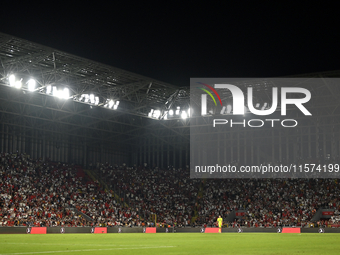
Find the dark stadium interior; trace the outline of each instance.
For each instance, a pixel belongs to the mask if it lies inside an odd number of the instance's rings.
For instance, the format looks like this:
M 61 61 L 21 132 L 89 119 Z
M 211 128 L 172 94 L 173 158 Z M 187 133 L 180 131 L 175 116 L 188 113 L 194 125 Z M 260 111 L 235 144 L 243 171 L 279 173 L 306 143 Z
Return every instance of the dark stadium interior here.
M 196 128 L 199 134 L 205 134 L 206 119 L 196 113 L 184 118 L 176 113 L 172 116 L 167 114 L 170 110 L 186 112 L 190 104 L 190 88 L 176 86 L 70 54 L 6 34 L 0 34 L 2 70 L 0 111 L 1 127 L 1 226 L 152 226 L 156 223 L 180 227 L 214 225 L 218 214 L 225 219 L 224 226 L 267 227 L 287 226 L 304 227 L 320 224 L 338 226 L 339 216 L 338 179 L 191 179 L 189 174 L 190 156 L 190 128 Z M 339 163 L 339 110 L 338 103 L 339 87 L 329 79 L 339 76 L 338 70 L 294 76 L 290 76 L 293 86 L 311 78 L 323 78 L 323 83 L 309 83 L 309 89 L 314 96 L 307 106 L 313 113 L 312 117 L 306 118 L 295 109 L 288 108 L 299 121 L 299 128 L 288 130 L 282 128 L 253 130 L 249 128 L 229 130 L 220 129 L 216 141 L 223 140 L 228 144 L 220 154 L 225 156 L 225 161 L 235 165 L 248 163 L 253 164 L 272 164 L 293 163 L 300 164 Z M 275 85 L 271 80 L 262 82 L 246 79 L 239 87 L 245 91 L 250 85 L 256 88 L 258 102 L 262 103 L 271 98 L 267 92 Z M 318 216 L 323 208 L 332 211 L 332 216 Z M 32 76 L 37 81 L 33 90 L 29 87 Z M 67 99 L 55 93 L 65 92 L 64 88 L 68 89 Z M 227 94 L 221 94 L 223 101 L 231 96 Z
M 0 254 L 85 253 L 107 254 L 116 250 L 130 254 L 145 248 L 147 254 L 159 254 L 166 249 L 172 254 L 237 253 L 247 247 L 242 254 L 292 254 L 291 249 L 297 254 L 338 254 L 339 244 L 332 243 L 340 232 L 340 86 L 339 43 L 336 39 L 339 30 L 338 7 L 330 3 L 294 2 L 155 2 L 126 2 L 42 3 L 3 1 L 0 10 L 0 148 Z M 261 171 L 239 173 L 242 166 Z M 12 234 L 56 234 L 54 241 L 52 235 L 23 235 L 19 238 Z M 125 233 L 121 235 L 100 235 L 103 239 L 91 234 Z M 151 237 L 143 233 L 161 233 Z M 237 172 L 223 171 L 229 167 Z M 288 171 L 268 171 L 283 168 Z

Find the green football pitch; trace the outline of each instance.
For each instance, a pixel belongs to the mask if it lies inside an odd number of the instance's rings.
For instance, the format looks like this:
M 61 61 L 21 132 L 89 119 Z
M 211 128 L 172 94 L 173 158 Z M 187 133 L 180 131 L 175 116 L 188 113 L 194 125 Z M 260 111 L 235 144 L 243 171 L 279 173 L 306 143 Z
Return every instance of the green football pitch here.
M 220 254 L 332 254 L 340 254 L 340 234 L 287 234 L 265 233 L 227 233 L 217 234 L 183 233 L 133 234 L 121 233 L 123 234 L 74 234 L 18 235 L 14 234 L 8 235 L 0 235 L 0 255 L 9 254 L 17 255 L 32 254 L 142 254 L 211 254 L 215 255 Z

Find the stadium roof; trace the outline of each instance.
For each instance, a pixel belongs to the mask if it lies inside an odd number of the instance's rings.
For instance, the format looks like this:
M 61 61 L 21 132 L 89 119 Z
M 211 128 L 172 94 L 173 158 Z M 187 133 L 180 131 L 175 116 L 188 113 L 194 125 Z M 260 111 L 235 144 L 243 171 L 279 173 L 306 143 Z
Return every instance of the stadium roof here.
M 19 128 L 27 127 L 40 131 L 47 131 L 55 134 L 62 133 L 83 138 L 87 140 L 92 139 L 92 143 L 122 144 L 130 143 L 134 145 L 134 139 L 146 135 L 153 135 L 169 144 L 172 139 L 166 140 L 166 136 L 176 136 L 188 142 L 190 119 L 182 120 L 179 115 L 167 121 L 158 119 L 164 119 L 166 112 L 179 108 L 186 111 L 190 106 L 190 87 L 180 87 L 110 66 L 86 59 L 32 42 L 5 34 L 0 33 L 0 86 L 0 116 L 1 123 L 13 125 Z M 338 99 L 340 95 L 340 89 L 337 85 L 326 82 L 322 86 L 312 85 L 311 89 L 314 96 L 312 106 L 318 109 L 318 116 L 339 114 L 340 109 Z M 256 84 L 249 80 L 242 83 L 243 91 L 248 86 L 255 86 L 263 92 L 274 85 L 265 81 Z M 305 77 L 339 77 L 339 71 L 291 76 L 292 78 Z M 259 101 L 263 102 L 268 99 L 268 93 L 264 93 Z M 230 97 L 230 93 L 226 92 L 222 95 L 222 100 Z

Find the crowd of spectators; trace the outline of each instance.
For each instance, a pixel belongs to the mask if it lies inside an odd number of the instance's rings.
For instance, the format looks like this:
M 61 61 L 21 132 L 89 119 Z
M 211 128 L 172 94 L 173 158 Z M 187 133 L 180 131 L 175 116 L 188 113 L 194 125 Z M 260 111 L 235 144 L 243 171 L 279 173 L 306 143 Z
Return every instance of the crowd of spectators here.
M 339 187 L 337 179 L 235 179 L 221 179 L 217 180 L 207 180 L 205 187 L 205 195 L 200 202 L 200 206 L 198 210 L 198 222 L 212 224 L 212 221 L 220 214 L 227 219 L 229 214 L 233 211 L 243 211 L 244 215 L 237 220 L 237 224 L 252 227 L 300 226 L 306 226 L 311 223 L 311 220 L 318 208 L 328 208 L 336 210 L 340 209 Z M 339 217 L 332 217 L 335 222 Z
M 101 178 L 106 181 L 110 188 L 116 190 L 120 190 L 121 196 L 125 198 L 131 206 L 142 213 L 143 218 L 153 220 L 156 214 L 157 222 L 179 226 L 187 226 L 191 224 L 192 217 L 194 216 L 197 196 L 201 184 L 201 180 L 195 179 L 190 179 L 190 174 L 188 170 L 178 169 L 170 167 L 168 169 L 150 168 L 146 166 L 140 167 L 113 166 L 108 164 L 101 164 L 98 168 Z
M 305 226 L 309 225 L 313 216 L 319 208 L 329 208 L 334 210 L 334 216 L 321 224 L 339 224 L 340 218 L 340 204 L 338 179 L 190 179 L 188 170 L 172 168 L 162 169 L 143 166 L 138 167 L 114 166 L 107 164 L 99 164 L 91 170 L 97 173 L 99 181 L 92 180 L 79 166 L 40 160 L 31 160 L 27 155 L 3 153 L 0 157 L 0 226 L 137 226 L 153 226 L 153 222 L 180 227 L 192 225 L 213 225 L 220 214 L 230 226 L 240 225 L 250 227 Z M 235 221 L 227 222 L 232 214 L 239 211 L 244 213 Z M 100 180 L 105 182 L 107 190 L 100 184 Z
M 72 196 L 78 184 L 82 182 L 82 178 L 77 178 L 77 169 L 73 166 L 62 164 L 56 164 L 39 160 L 30 160 L 26 155 L 5 153 L 0 155 L 0 226 L 82 226 L 86 225 L 85 219 L 76 214 L 75 211 L 71 210 Z

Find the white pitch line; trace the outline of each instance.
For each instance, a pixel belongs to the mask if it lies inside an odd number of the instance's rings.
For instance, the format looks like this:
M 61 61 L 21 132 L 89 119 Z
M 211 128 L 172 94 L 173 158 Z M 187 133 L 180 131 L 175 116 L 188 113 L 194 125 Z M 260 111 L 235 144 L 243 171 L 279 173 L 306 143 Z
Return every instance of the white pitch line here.
M 52 251 L 34 252 L 14 253 L 1 253 L 0 255 L 19 255 L 38 254 L 42 254 L 61 253 L 78 252 L 82 252 L 101 251 L 117 250 L 136 249 L 143 249 L 162 248 L 172 248 L 177 246 L 152 246 L 150 247 L 145 247 L 127 248 L 119 248 L 101 249 L 92 249 L 76 250 L 72 250 L 56 251 Z
M 79 244 L 76 243 L 72 244 L 59 244 L 57 245 L 74 246 L 107 246 L 128 246 L 133 247 L 144 246 L 146 245 L 126 245 L 104 244 Z M 0 245 L 33 245 L 55 245 L 55 243 L 6 243 L 8 242 L 2 243 L 0 241 Z

